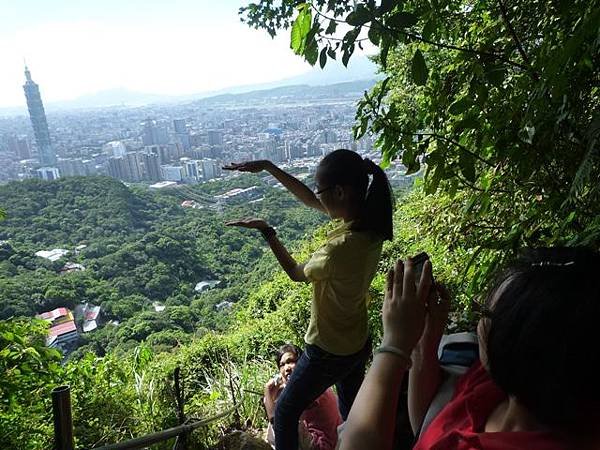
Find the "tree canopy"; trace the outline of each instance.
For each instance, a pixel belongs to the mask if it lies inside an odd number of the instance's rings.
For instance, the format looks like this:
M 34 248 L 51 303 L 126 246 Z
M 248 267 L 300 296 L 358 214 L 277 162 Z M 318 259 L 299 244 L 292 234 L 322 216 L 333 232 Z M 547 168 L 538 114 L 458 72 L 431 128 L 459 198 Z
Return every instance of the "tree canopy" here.
M 501 258 L 521 246 L 582 244 L 598 246 L 600 239 L 600 145 L 599 83 L 600 51 L 600 1 L 551 1 L 527 0 L 462 1 L 448 0 L 409 1 L 346 1 L 314 0 L 309 2 L 260 0 L 239 10 L 243 21 L 272 35 L 289 28 L 291 49 L 312 64 L 323 66 L 339 56 L 346 65 L 358 47 L 373 46 L 379 51 L 375 59 L 386 77 L 357 104 L 355 137 L 368 133 L 375 135 L 385 164 L 398 157 L 411 173 L 424 169 L 425 193 L 443 192 L 452 198 L 451 206 L 431 218 L 437 234 L 453 242 L 459 239 L 473 250 L 474 259 L 488 273 Z

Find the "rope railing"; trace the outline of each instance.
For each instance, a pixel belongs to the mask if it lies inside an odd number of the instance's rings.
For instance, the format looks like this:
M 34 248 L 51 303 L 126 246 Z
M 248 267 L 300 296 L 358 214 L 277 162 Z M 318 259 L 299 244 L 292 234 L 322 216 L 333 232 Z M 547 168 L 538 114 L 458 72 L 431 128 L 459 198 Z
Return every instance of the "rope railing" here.
M 214 422 L 234 412 L 235 406 L 229 409 L 212 417 L 197 420 L 191 423 L 182 425 L 147 435 L 118 443 L 99 447 L 94 447 L 93 450 L 123 450 L 140 449 L 148 446 L 149 445 L 168 440 L 174 437 L 191 433 L 194 429 Z
M 150 445 L 176 438 L 173 450 L 186 450 L 189 434 L 196 429 L 217 421 L 237 411 L 236 405 L 222 412 L 207 418 L 194 418 L 186 419 L 183 414 L 184 404 L 184 396 L 179 367 L 174 372 L 175 391 L 177 403 L 178 417 L 180 425 L 118 443 L 93 448 L 89 450 L 126 450 L 146 448 Z M 53 389 L 52 395 L 54 426 L 54 450 L 75 450 L 70 397 L 70 387 L 65 385 Z

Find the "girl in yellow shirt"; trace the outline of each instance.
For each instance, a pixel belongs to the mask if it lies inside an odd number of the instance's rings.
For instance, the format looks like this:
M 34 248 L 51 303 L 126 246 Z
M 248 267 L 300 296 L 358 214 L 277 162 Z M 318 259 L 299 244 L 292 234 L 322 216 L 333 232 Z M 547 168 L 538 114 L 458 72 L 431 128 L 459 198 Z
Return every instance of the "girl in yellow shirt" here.
M 311 282 L 313 286 L 310 323 L 305 338 L 306 348 L 277 403 L 274 419 L 276 449 L 298 449 L 298 421 L 304 409 L 332 385 L 336 385 L 340 413 L 345 421 L 364 377 L 365 368 L 371 349 L 367 320 L 367 290 L 375 274 L 381 251 L 383 240 L 392 240 L 392 220 L 393 202 L 391 190 L 386 175 L 379 166 L 350 150 L 340 149 L 325 156 L 318 166 L 315 177 L 316 186 L 313 191 L 296 178 L 280 169 L 272 162 L 264 160 L 230 164 L 223 169 L 254 173 L 266 170 L 302 202 L 343 222 L 340 227 L 329 233 L 327 241 L 306 263 L 298 264 L 279 240 L 274 229 L 263 220 L 257 219 L 231 222 L 227 225 L 258 229 L 266 240 L 281 266 L 293 281 Z

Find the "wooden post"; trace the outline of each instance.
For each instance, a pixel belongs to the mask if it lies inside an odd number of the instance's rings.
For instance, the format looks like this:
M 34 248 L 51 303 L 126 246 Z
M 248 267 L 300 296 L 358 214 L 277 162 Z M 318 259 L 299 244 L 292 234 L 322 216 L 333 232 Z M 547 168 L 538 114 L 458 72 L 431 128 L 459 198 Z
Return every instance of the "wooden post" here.
M 74 450 L 72 420 L 70 396 L 70 387 L 65 385 L 52 389 L 52 398 L 54 425 L 54 443 L 55 450 Z

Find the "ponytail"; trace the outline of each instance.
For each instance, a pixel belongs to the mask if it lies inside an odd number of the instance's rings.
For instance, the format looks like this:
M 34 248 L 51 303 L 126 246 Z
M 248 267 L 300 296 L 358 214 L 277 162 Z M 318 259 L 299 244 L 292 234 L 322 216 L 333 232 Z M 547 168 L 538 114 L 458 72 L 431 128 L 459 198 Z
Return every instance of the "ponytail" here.
M 390 185 L 384 171 L 379 166 L 369 159 L 364 159 L 356 152 L 344 149 L 338 149 L 324 157 L 320 164 L 320 168 L 331 184 L 347 185 L 353 187 L 362 205 L 360 214 L 352 228 L 358 231 L 370 231 L 376 234 L 384 240 L 393 240 L 393 206 L 394 202 Z M 369 184 L 369 175 L 373 177 Z
M 393 211 L 394 201 L 392 191 L 387 176 L 381 167 L 373 162 L 369 159 L 364 159 L 364 164 L 367 170 L 367 173 L 372 175 L 372 180 L 368 188 L 365 200 L 364 214 L 362 221 L 364 227 L 375 232 L 385 240 L 392 240 L 393 236 Z

